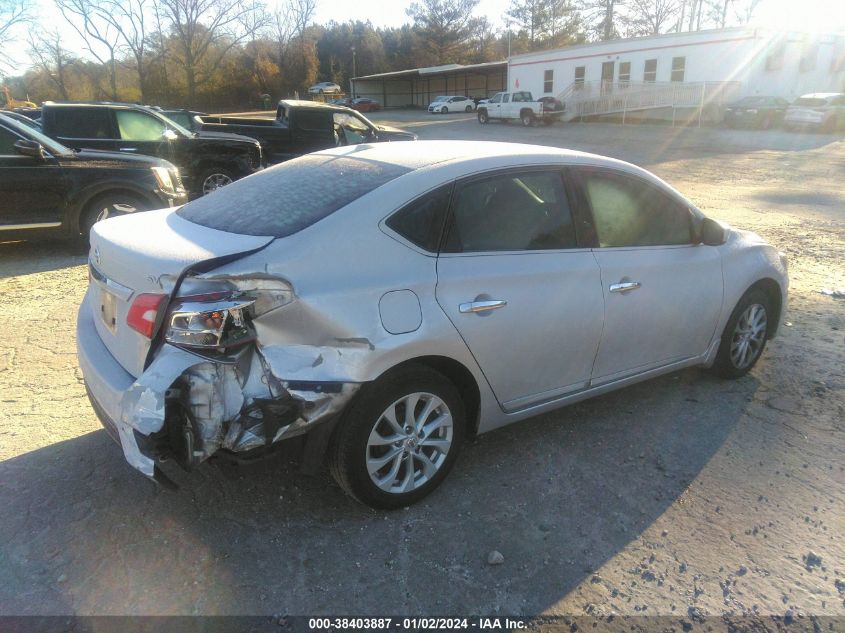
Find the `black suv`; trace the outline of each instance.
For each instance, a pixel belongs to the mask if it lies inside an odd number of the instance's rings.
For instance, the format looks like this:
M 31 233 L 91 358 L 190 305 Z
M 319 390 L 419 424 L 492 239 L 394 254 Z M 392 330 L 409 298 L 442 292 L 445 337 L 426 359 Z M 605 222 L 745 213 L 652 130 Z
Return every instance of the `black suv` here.
M 262 154 L 258 142 L 251 138 L 233 135 L 222 137 L 198 136 L 149 107 L 129 104 L 111 103 L 64 103 L 44 102 L 40 122 L 44 133 L 68 146 L 150 155 L 168 160 L 179 168 L 186 188 L 191 196 L 203 195 L 262 168 Z
M 184 204 L 187 197 L 176 168 L 167 161 L 151 157 L 96 151 L 74 151 L 49 138 L 37 130 L 0 113 L 0 239 L 23 239 L 48 235 L 66 237 L 86 236 L 94 222 L 109 216 Z

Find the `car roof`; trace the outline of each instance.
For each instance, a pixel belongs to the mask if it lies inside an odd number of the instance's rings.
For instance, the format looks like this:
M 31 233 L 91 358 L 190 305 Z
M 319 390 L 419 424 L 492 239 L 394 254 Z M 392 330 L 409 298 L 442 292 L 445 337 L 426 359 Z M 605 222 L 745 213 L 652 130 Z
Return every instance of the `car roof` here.
M 845 93 L 829 92 L 827 93 L 812 93 L 803 95 L 799 98 L 819 98 L 824 99 L 841 96 Z
M 391 164 L 414 170 L 445 163 L 454 164 L 471 162 L 486 159 L 499 159 L 505 167 L 510 161 L 515 164 L 574 163 L 599 166 L 622 167 L 629 171 L 641 173 L 641 169 L 618 160 L 593 154 L 555 147 L 525 144 L 487 141 L 407 141 L 403 142 L 364 144 L 324 150 L 318 153 L 348 156 Z

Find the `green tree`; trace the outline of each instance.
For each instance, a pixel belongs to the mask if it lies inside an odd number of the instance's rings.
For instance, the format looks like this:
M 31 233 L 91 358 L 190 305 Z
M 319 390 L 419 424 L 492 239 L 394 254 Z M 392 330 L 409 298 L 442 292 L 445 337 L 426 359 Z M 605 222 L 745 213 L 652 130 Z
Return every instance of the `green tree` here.
M 435 65 L 464 62 L 469 56 L 472 49 L 469 44 L 473 28 L 477 25 L 477 19 L 471 15 L 480 0 L 421 0 L 412 3 L 406 12 L 412 18 L 415 31 L 420 37 L 418 55 L 420 62 L 416 66 Z

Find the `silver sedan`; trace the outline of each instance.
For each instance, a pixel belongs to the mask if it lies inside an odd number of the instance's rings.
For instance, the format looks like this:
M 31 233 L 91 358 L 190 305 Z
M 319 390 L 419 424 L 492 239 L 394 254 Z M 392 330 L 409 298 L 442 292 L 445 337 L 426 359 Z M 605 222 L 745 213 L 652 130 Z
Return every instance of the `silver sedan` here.
M 741 377 L 754 366 L 783 318 L 789 281 L 784 257 L 757 236 L 711 220 L 670 186 L 639 167 L 611 159 L 553 148 L 500 143 L 418 142 L 345 147 L 309 155 L 265 170 L 181 207 L 98 222 L 91 233 L 90 286 L 78 315 L 78 355 L 93 407 L 134 468 L 164 484 L 170 483 L 159 464 L 169 459 L 189 470 L 213 455 L 261 456 L 290 438 L 303 437 L 303 466 L 312 470 L 326 459 L 335 478 L 350 495 L 371 506 L 394 509 L 418 501 L 441 483 L 453 464 L 465 438 L 658 375 L 695 365 L 708 366 L 727 378 Z

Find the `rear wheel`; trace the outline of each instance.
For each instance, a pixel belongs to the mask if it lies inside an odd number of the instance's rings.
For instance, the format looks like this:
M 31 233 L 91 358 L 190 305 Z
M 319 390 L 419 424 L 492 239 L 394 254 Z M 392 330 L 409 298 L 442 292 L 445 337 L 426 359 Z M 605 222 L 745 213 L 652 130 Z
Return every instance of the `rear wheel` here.
M 472 107 L 471 105 L 467 105 L 465 109 L 465 113 L 466 111 L 467 113 L 472 112 Z
M 80 235 L 87 240 L 91 229 L 95 223 L 109 218 L 149 209 L 150 205 L 137 196 L 129 193 L 115 192 L 99 196 L 87 205 L 80 216 L 79 227 Z
M 333 438 L 329 454 L 329 464 L 333 477 L 348 494 L 371 507 L 393 509 L 407 506 L 420 500 L 436 488 L 448 474 L 459 452 L 464 435 L 464 406 L 456 387 L 440 373 L 423 366 L 410 366 L 393 372 L 365 387 L 345 414 Z
M 768 339 L 769 320 L 773 314 L 771 300 L 761 289 L 752 289 L 746 293 L 738 303 L 726 324 L 713 368 L 716 373 L 727 378 L 738 378 L 748 373 L 760 358 Z
M 524 127 L 530 127 L 534 125 L 534 121 L 535 121 L 533 113 L 529 111 L 524 111 L 521 116 L 521 121 Z

